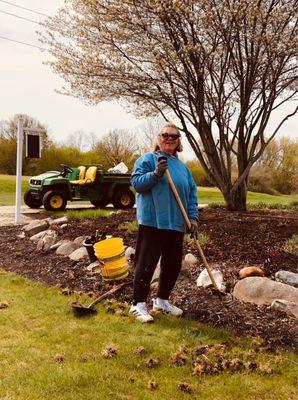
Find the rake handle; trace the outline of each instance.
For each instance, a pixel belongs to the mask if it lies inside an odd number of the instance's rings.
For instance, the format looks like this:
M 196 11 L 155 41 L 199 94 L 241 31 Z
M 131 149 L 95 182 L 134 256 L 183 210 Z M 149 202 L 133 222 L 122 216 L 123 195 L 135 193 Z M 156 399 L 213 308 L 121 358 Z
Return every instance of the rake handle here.
M 188 228 L 192 227 L 191 226 L 191 223 L 186 212 L 179 195 L 177 191 L 168 169 L 165 170 L 165 175 L 168 183 L 170 187 L 177 202 L 179 208 L 183 216 L 185 222 Z M 206 259 L 198 239 L 194 239 L 196 245 L 198 249 L 200 256 L 207 271 L 214 287 L 218 292 L 220 290 L 219 289 L 211 271 L 210 267 Z

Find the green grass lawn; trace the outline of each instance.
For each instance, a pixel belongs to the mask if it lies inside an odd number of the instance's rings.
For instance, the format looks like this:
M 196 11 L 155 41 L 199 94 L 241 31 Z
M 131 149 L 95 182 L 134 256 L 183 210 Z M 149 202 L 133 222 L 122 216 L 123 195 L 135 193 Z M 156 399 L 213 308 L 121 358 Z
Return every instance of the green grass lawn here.
M 130 317 L 122 317 L 116 314 L 108 313 L 104 305 L 98 306 L 98 314 L 87 318 L 75 318 L 67 304 L 73 299 L 59 294 L 57 288 L 48 288 L 0 270 L 0 302 L 7 302 L 9 307 L 0 309 L 0 400 L 93 400 L 118 399 L 135 400 L 158 399 L 163 400 L 196 399 L 229 400 L 296 399 L 298 394 L 295 380 L 297 376 L 297 360 L 291 352 L 275 355 L 262 352 L 255 353 L 253 349 L 256 343 L 234 337 L 225 331 L 212 329 L 190 320 L 179 319 L 158 315 L 154 324 L 142 325 Z M 254 371 L 222 372 L 212 375 L 203 375 L 199 376 L 192 374 L 193 360 L 190 356 L 195 348 L 202 345 L 220 344 L 226 341 L 232 345 L 225 356 L 233 357 L 237 356 L 246 360 L 255 359 L 257 363 L 269 365 L 272 369 L 271 373 L 261 372 L 259 368 Z M 171 362 L 172 356 L 182 345 L 187 356 L 185 365 L 179 366 Z M 108 347 L 116 349 L 117 354 L 110 358 L 105 358 L 103 353 Z M 159 364 L 151 369 L 144 363 L 150 358 L 159 360 Z M 182 392 L 177 386 L 183 382 L 190 386 L 191 393 Z M 151 380 L 158 385 L 155 390 L 149 389 L 148 384 Z M 142 346 L 144 350 L 140 354 L 134 351 Z
M 262 202 L 269 204 L 279 203 L 286 205 L 294 201 L 298 201 L 298 195 L 271 195 L 263 193 L 249 192 L 248 191 L 247 202 L 248 203 L 254 204 Z M 221 192 L 217 188 L 199 187 L 198 188 L 199 203 L 206 204 L 215 203 L 224 204 L 224 200 Z
M 298 195 L 271 195 L 260 193 L 248 192 L 247 202 L 253 204 L 263 202 L 268 204 L 272 204 L 277 203 L 286 205 L 294 201 L 298 201 Z M 15 205 L 15 176 L 0 175 L 0 206 L 9 205 Z M 203 187 L 198 187 L 199 204 L 206 204 L 215 203 L 224 204 L 224 200 L 222 195 L 219 189 L 215 188 Z M 22 177 L 22 194 L 29 188 L 28 180 L 29 182 L 29 177 Z M 22 200 L 22 204 L 24 204 L 23 199 Z
M 0 173 L 0 206 L 10 205 L 14 205 L 15 203 L 16 176 L 5 175 L 1 175 Z M 22 195 L 29 187 L 29 181 L 30 177 L 26 176 L 22 176 Z M 24 204 L 23 199 L 22 197 L 22 204 Z

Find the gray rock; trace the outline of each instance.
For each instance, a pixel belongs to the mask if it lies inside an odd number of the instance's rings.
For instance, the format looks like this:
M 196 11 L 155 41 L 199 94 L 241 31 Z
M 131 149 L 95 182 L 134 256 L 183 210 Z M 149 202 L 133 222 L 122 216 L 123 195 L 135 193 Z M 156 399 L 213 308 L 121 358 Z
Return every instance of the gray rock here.
M 31 237 L 37 233 L 38 233 L 47 229 L 49 225 L 47 221 L 43 220 L 36 220 L 27 225 L 23 228 L 24 231 L 27 236 Z
M 17 238 L 22 239 L 26 237 L 25 233 L 23 232 L 25 231 L 21 232 L 21 234 L 17 235 Z
M 264 277 L 247 277 L 242 280 L 237 282 L 234 288 L 233 292 L 233 296 L 237 299 L 261 305 L 265 304 L 270 305 L 274 299 L 279 299 L 286 300 L 298 304 L 298 290 L 292 286 L 274 281 L 268 278 Z
M 60 225 L 61 228 L 63 229 L 69 225 L 65 223 L 65 224 Z
M 198 263 L 198 259 L 191 253 L 187 253 L 185 256 L 184 261 L 184 266 L 187 267 L 192 267 L 194 266 Z
M 78 248 L 70 254 L 69 255 L 68 257 L 72 260 L 77 261 L 87 256 L 89 256 L 88 255 L 87 251 L 85 247 L 82 247 Z
M 50 225 L 54 224 L 57 225 L 61 225 L 68 222 L 68 218 L 66 216 L 62 216 L 64 217 L 57 218 L 53 220 L 52 219 L 49 223 Z
M 57 235 L 50 235 L 46 234 L 40 238 L 37 243 L 37 250 L 46 252 L 50 250 L 51 246 L 53 246 L 57 240 Z
M 54 250 L 61 246 L 62 245 L 66 243 L 70 243 L 71 242 L 67 239 L 63 239 L 65 240 L 61 240 L 56 243 L 50 247 L 50 250 Z
M 73 252 L 73 251 L 77 249 L 77 247 L 72 241 L 68 241 L 68 242 L 62 244 L 57 248 L 56 253 L 57 254 L 67 256 Z
M 89 271 L 89 272 L 98 267 L 99 267 L 99 261 L 98 260 L 94 261 L 94 262 L 90 264 L 86 267 L 87 271 Z
M 39 232 L 36 234 L 30 237 L 30 240 L 35 243 L 37 243 L 40 238 L 44 235 L 45 231 L 40 231 L 42 232 Z
M 130 263 L 134 261 L 135 251 L 136 250 L 132 247 L 127 247 L 125 251 L 125 256 L 126 260 Z
M 206 268 L 204 268 L 202 272 L 199 275 L 197 279 L 197 286 L 200 287 L 208 287 L 213 285 Z M 212 271 L 211 269 L 212 274 L 217 285 L 219 290 L 224 292 L 226 289 L 223 278 L 223 275 L 221 271 L 217 269 L 213 269 Z
M 283 270 L 279 270 L 281 271 L 276 272 L 275 277 L 276 281 L 282 282 L 284 283 L 295 287 L 298 288 L 298 273 L 294 273 L 289 271 Z
M 86 236 L 78 236 L 80 237 L 76 237 L 73 242 L 75 243 L 77 247 L 81 247 L 83 243 L 86 238 Z
M 298 318 L 298 304 L 296 304 L 293 302 L 285 300 L 279 299 L 275 299 L 271 304 L 271 306 L 270 307 L 274 309 L 283 311 L 289 314 Z

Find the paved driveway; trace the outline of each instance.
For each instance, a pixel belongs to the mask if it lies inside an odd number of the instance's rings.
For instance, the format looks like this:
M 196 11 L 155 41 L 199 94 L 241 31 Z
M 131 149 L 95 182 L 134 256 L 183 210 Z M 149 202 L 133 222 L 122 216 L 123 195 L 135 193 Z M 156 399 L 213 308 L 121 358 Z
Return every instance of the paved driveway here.
M 0 209 L 0 226 L 5 226 L 14 225 L 15 217 L 15 206 L 1 206 Z M 40 209 L 32 209 L 26 206 L 27 205 L 22 205 L 24 206 L 21 206 L 21 216 L 19 224 L 24 224 L 31 221 L 33 216 L 33 214 L 39 214 L 45 208 L 41 207 Z M 71 204 L 71 203 L 67 205 L 67 209 L 83 209 L 94 208 L 92 205 L 88 204 Z

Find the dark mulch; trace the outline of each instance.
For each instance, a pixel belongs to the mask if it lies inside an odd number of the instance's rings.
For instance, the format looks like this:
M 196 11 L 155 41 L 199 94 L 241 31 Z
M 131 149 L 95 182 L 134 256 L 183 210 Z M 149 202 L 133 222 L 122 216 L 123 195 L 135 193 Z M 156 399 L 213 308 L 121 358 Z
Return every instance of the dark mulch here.
M 209 236 L 210 240 L 205 247 L 205 254 L 210 264 L 216 263 L 222 269 L 227 285 L 227 294 L 221 297 L 210 289 L 197 289 L 195 282 L 199 272 L 197 268 L 185 270 L 179 279 L 171 298 L 186 311 L 186 315 L 215 327 L 227 328 L 237 335 L 259 336 L 263 338 L 268 348 L 274 349 L 281 347 L 298 351 L 296 338 L 297 326 L 295 319 L 282 312 L 272 310 L 264 306 L 258 306 L 236 300 L 230 294 L 235 283 L 238 279 L 238 271 L 245 266 L 257 265 L 263 269 L 266 277 L 273 277 L 275 272 L 281 269 L 297 272 L 297 257 L 283 250 L 284 242 L 297 232 L 297 212 L 261 211 L 237 212 L 231 213 L 221 208 L 202 210 L 200 221 L 200 232 Z M 36 252 L 36 246 L 27 239 L 16 239 L 21 227 L 9 226 L 11 227 L 0 227 L 0 263 L 5 270 L 14 272 L 50 285 L 58 285 L 71 291 L 93 292 L 97 296 L 110 289 L 110 285 L 103 283 L 98 275 L 90 276 L 86 270 L 88 259 L 74 263 L 66 257 Z M 119 228 L 119 224 L 135 219 L 135 209 L 115 215 L 111 218 L 100 218 L 96 221 L 70 222 L 64 231 L 63 238 L 73 239 L 78 236 L 90 235 L 96 231 L 123 237 L 125 245 L 135 247 L 136 233 L 131 233 Z M 116 297 L 120 300 L 130 301 L 132 289 L 129 285 Z M 185 246 L 184 253 L 197 251 L 188 242 Z

